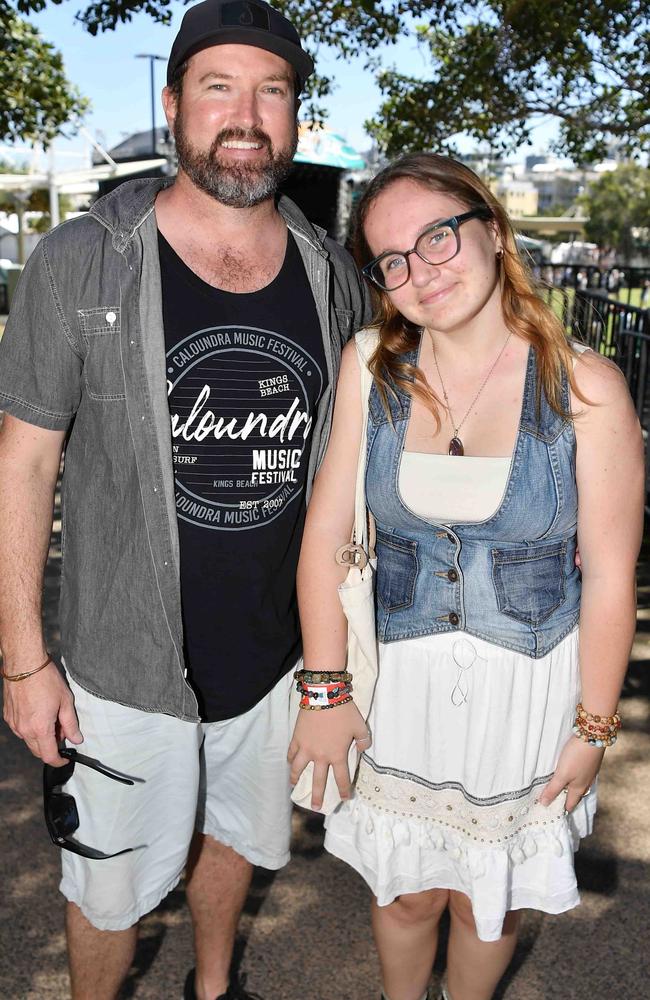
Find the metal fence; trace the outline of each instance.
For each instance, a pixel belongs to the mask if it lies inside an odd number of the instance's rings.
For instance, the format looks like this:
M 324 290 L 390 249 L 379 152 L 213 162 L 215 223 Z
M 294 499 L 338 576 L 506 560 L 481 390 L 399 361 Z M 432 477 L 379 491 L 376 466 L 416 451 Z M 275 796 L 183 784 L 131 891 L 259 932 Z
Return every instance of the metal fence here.
M 545 296 L 561 314 L 567 333 L 576 337 L 594 350 L 616 363 L 624 374 L 643 430 L 647 448 L 650 441 L 650 310 L 635 307 L 608 297 L 604 291 L 582 291 L 575 289 L 546 287 Z M 646 515 L 650 517 L 650 461 L 646 469 Z
M 631 305 L 609 297 L 601 290 L 587 291 L 561 286 L 550 287 L 545 285 L 541 294 L 561 317 L 567 333 L 582 341 L 594 350 L 615 362 L 623 371 L 632 395 L 642 426 L 650 435 L 650 310 Z
M 650 415 L 649 383 L 650 311 L 619 302 L 606 297 L 602 293 L 576 292 L 572 303 L 570 324 L 572 332 L 595 350 L 614 361 L 624 373 L 641 422 L 645 430 L 650 430 L 648 419 Z

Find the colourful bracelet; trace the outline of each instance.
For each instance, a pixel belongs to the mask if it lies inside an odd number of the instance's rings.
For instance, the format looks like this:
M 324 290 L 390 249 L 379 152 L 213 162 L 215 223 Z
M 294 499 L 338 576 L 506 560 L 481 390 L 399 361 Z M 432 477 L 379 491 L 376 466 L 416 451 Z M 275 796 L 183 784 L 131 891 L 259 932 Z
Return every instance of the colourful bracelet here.
M 353 685 L 340 683 L 312 685 L 299 681 L 297 682 L 296 689 L 301 696 L 300 707 L 308 707 L 319 705 L 326 707 L 333 707 L 343 702 L 351 693 Z
M 318 704 L 314 705 L 310 704 L 304 704 L 302 699 L 299 707 L 304 710 L 315 711 L 327 710 L 350 702 L 353 700 L 350 694 L 338 702 L 326 704 Z
M 576 709 L 576 717 L 572 731 L 575 736 L 589 745 L 599 748 L 607 748 L 616 744 L 618 731 L 621 727 L 621 718 L 618 712 L 610 716 L 602 716 L 588 713 L 580 702 Z

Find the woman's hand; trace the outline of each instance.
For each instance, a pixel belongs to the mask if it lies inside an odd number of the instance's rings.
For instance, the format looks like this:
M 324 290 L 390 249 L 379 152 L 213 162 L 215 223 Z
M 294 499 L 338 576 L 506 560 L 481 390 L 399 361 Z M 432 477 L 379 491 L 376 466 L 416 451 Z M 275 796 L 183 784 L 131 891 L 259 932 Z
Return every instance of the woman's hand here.
M 567 812 L 571 812 L 589 789 L 600 769 L 605 749 L 592 746 L 571 735 L 562 750 L 553 776 L 537 800 L 543 805 L 548 806 L 566 788 L 567 794 L 565 806 Z
M 360 752 L 367 750 L 372 743 L 367 726 L 356 705 L 352 702 L 323 711 L 299 710 L 295 728 L 288 752 L 288 760 L 291 765 L 290 782 L 295 785 L 307 764 L 313 760 L 314 770 L 311 806 L 317 811 L 322 805 L 329 766 L 331 766 L 342 799 L 349 799 L 351 792 L 351 779 L 348 766 L 348 753 L 352 742 L 356 741 Z

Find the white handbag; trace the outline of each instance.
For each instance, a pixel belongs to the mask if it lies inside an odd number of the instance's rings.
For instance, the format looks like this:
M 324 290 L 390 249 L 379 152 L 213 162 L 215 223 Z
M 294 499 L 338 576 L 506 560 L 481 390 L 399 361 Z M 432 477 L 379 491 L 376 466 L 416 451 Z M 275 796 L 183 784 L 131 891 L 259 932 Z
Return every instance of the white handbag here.
M 374 580 L 376 565 L 374 550 L 374 523 L 366 510 L 365 485 L 368 401 L 373 379 L 366 363 L 376 348 L 378 337 L 373 328 L 358 332 L 355 338 L 361 374 L 362 430 L 356 477 L 354 526 L 351 542 L 339 549 L 336 556 L 338 562 L 350 566 L 347 576 L 338 589 L 341 604 L 348 622 L 348 645 L 347 668 L 353 675 L 352 685 L 354 701 L 362 716 L 367 719 L 370 709 L 377 677 L 378 665 L 374 597 Z M 293 790 L 291 797 L 294 803 L 311 810 L 313 765 L 310 761 Z M 341 800 L 331 767 L 328 774 L 323 803 L 318 811 L 326 815 L 332 812 Z M 349 748 L 348 765 L 352 779 L 356 774 L 360 755 L 354 740 Z M 299 696 L 294 701 L 296 716 Z

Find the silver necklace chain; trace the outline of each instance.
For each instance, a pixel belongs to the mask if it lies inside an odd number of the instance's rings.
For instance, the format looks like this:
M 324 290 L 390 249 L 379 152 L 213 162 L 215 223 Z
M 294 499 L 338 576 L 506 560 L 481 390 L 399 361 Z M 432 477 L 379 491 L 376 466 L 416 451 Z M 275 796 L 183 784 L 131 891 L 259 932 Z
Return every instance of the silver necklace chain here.
M 446 407 L 451 419 L 453 429 L 453 437 L 457 438 L 460 430 L 465 422 L 484 389 L 506 348 L 512 335 L 512 330 L 508 335 L 503 345 L 481 384 L 465 414 L 459 424 L 456 426 L 446 390 L 438 362 L 434 339 L 430 330 L 427 330 L 431 339 L 434 361 L 436 369 L 441 386 Z

